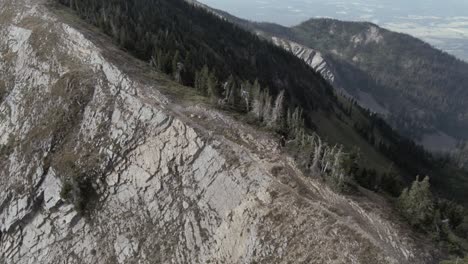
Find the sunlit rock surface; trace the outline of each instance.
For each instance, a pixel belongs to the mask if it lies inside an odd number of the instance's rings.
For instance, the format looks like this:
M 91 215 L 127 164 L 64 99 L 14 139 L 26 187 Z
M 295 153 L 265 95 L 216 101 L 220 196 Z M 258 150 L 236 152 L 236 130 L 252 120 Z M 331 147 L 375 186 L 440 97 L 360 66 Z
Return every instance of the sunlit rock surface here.
M 272 42 L 276 45 L 292 53 L 297 57 L 301 59 L 317 72 L 321 74 L 328 81 L 333 84 L 335 77 L 333 71 L 329 67 L 329 66 L 323 57 L 321 53 L 309 48 L 294 42 L 280 38 L 276 37 L 272 37 Z

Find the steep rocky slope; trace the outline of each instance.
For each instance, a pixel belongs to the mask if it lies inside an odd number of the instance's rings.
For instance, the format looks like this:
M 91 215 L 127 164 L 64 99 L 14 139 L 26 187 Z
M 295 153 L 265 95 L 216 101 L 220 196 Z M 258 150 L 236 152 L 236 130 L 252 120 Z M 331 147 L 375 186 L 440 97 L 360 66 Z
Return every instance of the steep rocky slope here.
M 146 66 L 114 48 L 107 38 L 76 22 L 66 14 L 50 11 L 43 0 L 0 0 L 0 151 L 0 263 L 288 263 L 292 262 L 325 263 L 430 263 L 433 259 L 434 250 L 389 215 L 388 206 L 377 197 L 350 198 L 335 194 L 316 179 L 302 175 L 291 159 L 281 153 L 274 138 L 266 133 L 256 131 L 215 110 L 173 97 L 168 91 L 184 89 L 154 73 L 148 73 Z M 66 187 L 77 178 L 84 179 L 78 186 L 72 186 L 75 205 L 66 200 Z
M 376 99 L 371 94 L 348 84 L 359 81 L 359 74 L 353 75 L 354 79 L 349 79 L 349 72 L 352 72 L 352 65 L 348 68 L 344 67 L 339 63 L 334 63 L 334 61 L 328 58 L 325 58 L 323 54 L 309 47 L 297 43 L 288 39 L 276 37 L 273 33 L 267 33 L 263 31 L 257 31 L 258 34 L 272 41 L 276 45 L 290 52 L 305 62 L 312 68 L 323 76 L 335 89 L 338 93 L 342 94 L 348 98 L 353 99 L 363 107 L 381 115 L 385 116 L 389 114 L 389 112 L 384 105 L 376 101 Z M 343 74 L 344 70 L 347 74 Z M 371 80 L 363 80 L 368 82 Z

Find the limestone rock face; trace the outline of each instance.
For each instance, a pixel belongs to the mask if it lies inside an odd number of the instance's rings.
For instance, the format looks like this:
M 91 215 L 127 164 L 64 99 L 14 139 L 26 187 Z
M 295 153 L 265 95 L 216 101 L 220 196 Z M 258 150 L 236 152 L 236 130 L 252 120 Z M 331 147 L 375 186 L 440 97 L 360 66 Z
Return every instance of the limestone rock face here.
M 303 60 L 303 61 L 317 72 L 321 74 L 324 78 L 332 84 L 334 84 L 335 80 L 335 75 L 332 69 L 320 52 L 291 41 L 276 37 L 272 37 L 272 42 L 276 45 L 292 53 L 297 57 Z
M 139 73 L 142 65 L 114 47 L 106 37 L 72 19 L 64 19 L 71 14 L 48 7 L 45 0 L 0 0 L 0 263 L 347 263 L 428 263 L 432 261 L 431 250 L 405 228 L 386 214 L 387 205 L 364 198 L 353 199 L 333 193 L 318 180 L 302 175 L 291 159 L 281 153 L 271 135 L 256 131 L 217 111 L 200 106 L 178 103 L 163 93 L 173 84 L 162 76 L 157 79 L 147 79 Z M 84 179 L 78 187 L 69 185 L 76 178 Z M 67 187 L 76 195 L 67 199 Z M 86 203 L 84 212 L 76 202 Z

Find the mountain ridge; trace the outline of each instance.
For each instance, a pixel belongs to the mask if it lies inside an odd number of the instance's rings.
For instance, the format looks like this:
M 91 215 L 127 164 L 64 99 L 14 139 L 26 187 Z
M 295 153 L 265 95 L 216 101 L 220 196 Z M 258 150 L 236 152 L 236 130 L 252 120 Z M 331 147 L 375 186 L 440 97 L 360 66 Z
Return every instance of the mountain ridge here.
M 0 42 L 1 51 L 0 76 L 6 83 L 6 94 L 0 102 L 2 117 L 0 124 L 2 153 L 0 157 L 0 261 L 7 263 L 63 263 L 100 263 L 209 262 L 226 263 L 255 262 L 328 261 L 331 255 L 338 262 L 357 262 L 371 259 L 375 263 L 426 263 L 437 258 L 437 254 L 424 238 L 412 234 L 410 230 L 379 207 L 388 205 L 364 197 L 354 200 L 337 194 L 317 179 L 304 175 L 290 158 L 279 156 L 277 138 L 237 121 L 223 112 L 193 101 L 176 95 L 180 91 L 187 95 L 193 90 L 178 84 L 122 51 L 96 29 L 79 21 L 76 15 L 62 9 L 51 11 L 45 7 L 46 1 L 20 0 L 2 0 Z M 78 189 L 96 200 L 82 208 L 70 202 L 69 192 L 76 193 L 67 181 L 69 174 L 88 179 Z
M 292 28 L 295 33 L 305 35 L 299 43 L 304 43 L 309 36 L 321 35 L 321 39 L 333 39 L 335 35 L 338 42 L 343 38 L 349 39 L 350 44 L 343 44 L 342 49 L 328 42 L 329 48 L 320 47 L 319 40 L 316 45 L 309 43 L 314 47 L 330 55 L 335 62 L 344 59 L 347 63 L 357 67 L 367 73 L 371 79 L 375 80 L 377 89 L 371 86 L 366 89 L 380 100 L 385 102 L 393 115 L 389 120 L 394 126 L 407 135 L 413 134 L 412 138 L 422 141 L 417 131 L 424 131 L 428 133 L 441 131 L 454 137 L 463 140 L 465 135 L 456 131 L 463 131 L 463 117 L 466 113 L 467 108 L 460 100 L 466 96 L 467 81 L 462 78 L 464 68 L 466 76 L 468 65 L 450 55 L 432 48 L 429 44 L 405 34 L 394 33 L 370 23 L 344 22 L 324 19 L 320 20 L 313 19 Z M 408 88 L 398 88 L 408 97 L 403 99 L 395 94 L 385 94 L 381 90 L 391 91 L 390 82 L 382 72 L 391 70 L 391 76 L 397 81 L 396 85 Z M 435 106 L 438 112 L 428 110 L 421 98 L 425 98 L 430 96 L 438 96 L 433 103 L 427 103 L 427 105 Z M 425 78 L 439 83 L 426 85 L 425 90 L 417 91 L 419 84 Z M 409 119 L 399 120 L 406 112 L 420 112 L 421 118 L 415 114 Z M 441 77 L 447 75 L 451 76 L 445 83 L 427 71 L 437 72 Z M 376 52 L 389 55 L 382 55 L 384 61 L 380 62 L 368 56 L 378 56 Z M 453 110 L 445 110 L 443 99 L 451 102 Z M 414 72 L 414 79 L 400 73 L 406 71 Z M 412 103 L 394 103 L 388 98 L 400 98 L 391 100 L 402 101 L 408 100 Z M 398 38 L 398 43 L 409 43 L 407 47 L 399 48 L 396 43 Z M 369 53 L 362 46 L 370 47 L 374 55 L 365 55 Z M 409 54 L 403 49 L 411 49 L 416 51 L 415 55 Z M 450 70 L 443 69 L 445 61 L 450 66 Z M 398 104 L 407 110 L 397 112 Z M 430 66 L 428 61 L 437 62 L 434 66 Z M 377 47 L 382 45 L 386 46 L 384 51 Z M 457 116 L 458 121 L 446 116 Z M 336 50 L 345 50 L 345 55 Z M 398 50 L 393 52 L 392 44 Z M 449 122 L 441 122 L 444 117 Z M 455 128 L 455 123 L 459 123 L 459 127 Z M 320 28 L 320 33 L 314 30 Z M 442 89 L 445 85 L 450 88 Z M 353 27 L 358 28 L 351 32 Z M 340 31 L 334 34 L 333 30 Z M 347 34 L 343 32 L 346 27 Z M 449 147 L 454 147 L 453 142 Z M 377 88 L 380 84 L 383 88 Z M 435 125 L 431 129 L 431 123 Z M 426 59 L 424 53 L 428 54 Z M 394 71 L 392 67 L 396 67 Z
M 360 57 L 355 55 L 344 58 L 340 51 L 349 43 L 359 52 L 359 45 L 384 44 L 383 34 L 379 36 L 379 32 L 383 32 L 389 38 L 403 38 L 402 43 L 410 42 L 414 46 L 420 46 L 433 56 L 437 56 L 446 61 L 451 60 L 463 66 L 462 68 L 468 69 L 468 64 L 445 52 L 439 51 L 423 41 L 405 34 L 392 32 L 381 28 L 376 24 L 368 22 L 344 22 L 334 19 L 324 18 L 307 20 L 295 26 L 287 27 L 271 23 L 254 22 L 240 19 L 220 10 L 212 9 L 212 11 L 243 27 L 267 38 L 281 38 L 317 51 L 321 53 L 329 65 L 334 65 L 332 69 L 337 82 L 331 84 L 339 91 L 344 91 L 347 96 L 351 97 L 364 107 L 380 114 L 398 130 L 431 150 L 449 152 L 455 148 L 458 140 L 464 140 L 464 135 L 457 132 L 463 129 L 463 115 L 463 106 L 450 115 L 458 118 L 448 118 L 442 109 L 432 114 L 417 97 L 413 97 L 413 102 L 402 103 L 407 109 L 402 111 L 395 103 L 384 98 L 400 98 L 392 101 L 404 101 L 408 99 L 399 97 L 392 90 L 387 83 L 375 78 L 376 72 L 384 72 L 382 65 L 398 65 L 394 62 L 382 63 L 379 68 L 378 62 L 374 62 L 375 67 L 363 68 L 359 66 Z M 333 35 L 334 30 L 328 26 L 335 23 L 341 31 L 336 34 L 346 36 L 346 41 L 340 39 L 334 43 L 346 43 L 340 48 L 328 48 L 334 45 Z M 321 47 L 319 43 L 325 39 L 331 39 L 325 47 Z M 342 32 L 345 27 L 354 32 L 352 36 Z M 464 98 L 463 93 L 456 96 L 448 94 L 448 98 L 459 98 Z M 452 79 L 460 79 L 461 73 L 454 73 Z M 451 86 L 455 92 L 460 89 L 452 82 Z M 452 105 L 459 105 L 462 99 L 456 99 Z M 417 113 L 410 116 L 404 116 L 408 111 Z M 316 32 L 305 29 L 310 24 Z M 385 53 L 391 50 L 391 46 L 381 52 Z M 407 83 L 412 87 L 417 87 L 411 82 Z M 398 75 L 393 75 L 394 79 L 399 80 Z M 368 69 L 373 69 L 374 73 L 369 73 Z M 406 54 L 400 50 L 395 53 Z M 435 117 L 443 113 L 444 117 Z M 211 7 L 204 5 L 205 9 Z M 456 123 L 460 124 L 455 128 Z
M 0 112 L 0 262 L 27 263 L 32 262 L 61 263 L 65 257 L 69 263 L 193 262 L 198 263 L 286 263 L 300 261 L 326 263 L 332 259 L 339 263 L 434 263 L 448 254 L 445 247 L 436 247 L 427 233 L 419 233 L 400 217 L 389 194 L 398 195 L 402 186 L 396 186 L 392 161 L 398 161 L 401 171 L 415 169 L 440 175 L 430 183 L 444 178 L 437 166 L 450 169 L 450 164 L 432 158 L 421 149 L 392 131 L 382 120 L 333 92 L 325 80 L 302 61 L 282 49 L 177 0 L 128 1 L 61 0 L 61 5 L 42 0 L 1 0 L 0 21 Z M 404 193 L 410 196 L 423 184 L 424 202 L 441 210 L 428 227 L 441 227 L 451 211 L 432 195 L 427 177 L 422 183 L 414 182 Z M 194 63 L 187 50 L 195 48 L 202 56 L 201 62 Z M 361 161 L 359 152 L 347 152 L 352 145 L 366 148 Z M 368 136 L 368 126 L 381 133 L 377 138 Z M 384 172 L 363 168 L 362 164 L 384 168 Z M 160 24 L 144 19 L 156 14 Z M 257 60 L 260 67 L 277 66 L 263 71 L 255 67 Z M 450 191 L 458 195 L 463 186 L 459 181 L 458 188 Z M 415 175 L 406 173 L 407 186 Z M 252 100 L 245 100 L 245 93 L 254 95 Z M 257 76 L 262 84 L 250 81 Z M 443 190 L 436 183 L 433 190 Z M 280 81 L 298 78 L 290 83 Z

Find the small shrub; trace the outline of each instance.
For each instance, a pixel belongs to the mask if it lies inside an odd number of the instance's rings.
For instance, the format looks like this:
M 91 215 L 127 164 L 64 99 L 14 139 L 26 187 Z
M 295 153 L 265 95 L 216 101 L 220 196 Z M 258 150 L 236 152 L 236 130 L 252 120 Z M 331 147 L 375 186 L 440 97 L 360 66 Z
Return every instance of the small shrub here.
M 468 215 L 466 216 L 465 216 L 463 220 L 455 229 L 455 233 L 459 236 L 463 238 L 468 239 Z
M 63 200 L 68 201 L 71 199 L 71 195 L 73 188 L 73 184 L 69 181 L 65 181 L 62 186 L 61 193 L 60 191 L 60 196 Z
M 13 152 L 16 142 L 14 137 L 12 136 L 14 135 L 10 135 L 6 144 L 4 145 L 0 145 L 0 157 L 8 156 Z
M 5 96 L 7 92 L 6 87 L 4 81 L 0 80 L 0 102 L 2 101 Z
M 82 146 L 84 147 L 71 151 L 62 151 L 55 154 L 53 161 L 52 166 L 57 170 L 59 174 L 63 176 L 61 193 L 60 194 L 62 199 L 66 202 L 74 205 L 76 211 L 80 214 L 84 214 L 92 209 L 96 205 L 98 198 L 98 194 L 94 186 L 94 184 L 98 179 L 102 172 L 100 168 L 102 158 L 93 147 Z
M 458 257 L 454 258 L 450 260 L 446 260 L 439 263 L 441 264 L 468 264 L 468 257 L 466 257 L 462 259 Z
M 96 191 L 93 186 L 92 181 L 84 178 L 77 178 L 79 179 L 66 180 L 63 185 L 60 194 L 61 198 L 65 201 L 74 205 L 75 209 L 78 213 L 82 215 L 91 209 L 96 203 L 98 196 Z

